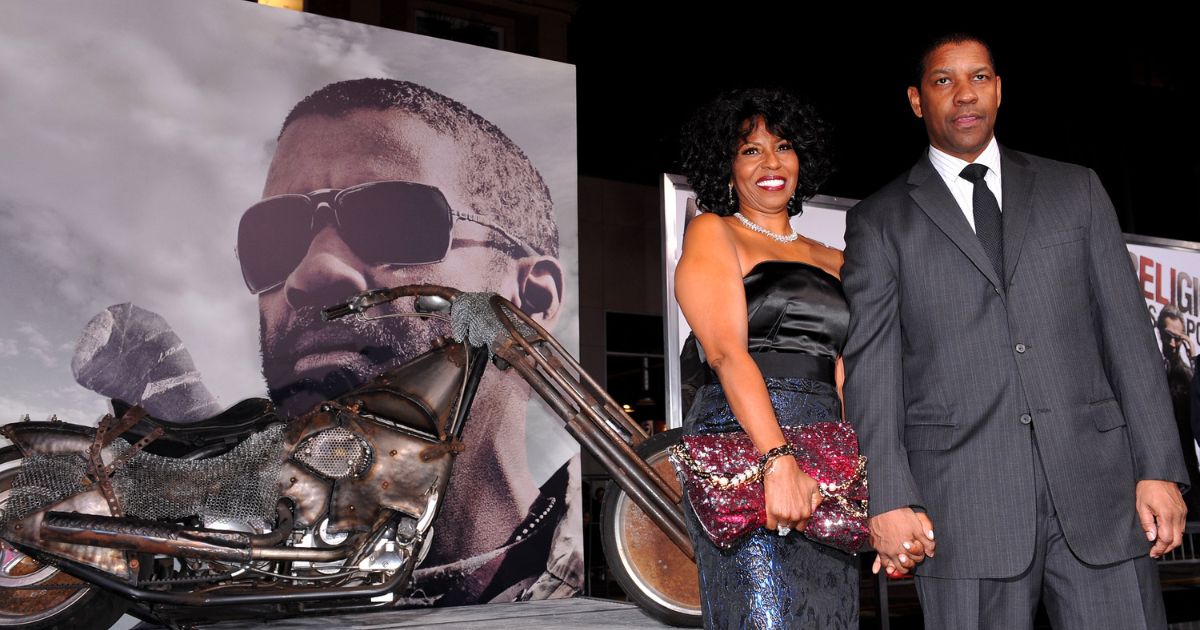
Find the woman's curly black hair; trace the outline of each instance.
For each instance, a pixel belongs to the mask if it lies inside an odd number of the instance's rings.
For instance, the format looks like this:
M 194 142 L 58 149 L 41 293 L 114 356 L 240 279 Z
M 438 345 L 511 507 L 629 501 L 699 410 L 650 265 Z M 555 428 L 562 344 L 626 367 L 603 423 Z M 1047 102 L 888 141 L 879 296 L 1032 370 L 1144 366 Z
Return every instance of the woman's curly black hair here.
M 795 195 L 801 201 L 811 198 L 832 172 L 832 161 L 827 143 L 827 128 L 814 109 L 795 96 L 784 91 L 765 89 L 742 89 L 725 92 L 698 110 L 681 131 L 681 168 L 697 195 L 700 205 L 709 211 L 722 216 L 729 216 L 738 210 L 736 189 L 730 199 L 729 185 L 732 175 L 732 162 L 738 146 L 748 134 L 745 122 L 761 116 L 772 134 L 790 141 L 799 161 L 799 178 Z M 789 204 L 789 215 L 801 212 L 801 203 Z

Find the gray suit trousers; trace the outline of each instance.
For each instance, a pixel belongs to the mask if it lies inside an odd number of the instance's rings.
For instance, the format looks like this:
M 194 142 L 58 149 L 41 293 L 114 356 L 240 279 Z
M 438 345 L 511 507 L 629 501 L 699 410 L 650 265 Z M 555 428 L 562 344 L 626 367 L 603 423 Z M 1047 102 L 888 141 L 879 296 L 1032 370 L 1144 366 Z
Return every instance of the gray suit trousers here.
M 1004 579 L 952 579 L 917 576 L 916 583 L 927 630 L 1031 630 L 1038 602 L 1042 597 L 1055 630 L 1165 630 L 1167 626 L 1156 562 L 1147 555 L 1109 565 L 1092 565 L 1082 562 L 1069 549 L 1056 513 L 1037 446 L 1035 430 L 1030 438 L 1034 440 L 1032 465 L 1036 488 L 1036 543 L 1034 557 L 1029 567 L 1017 576 Z

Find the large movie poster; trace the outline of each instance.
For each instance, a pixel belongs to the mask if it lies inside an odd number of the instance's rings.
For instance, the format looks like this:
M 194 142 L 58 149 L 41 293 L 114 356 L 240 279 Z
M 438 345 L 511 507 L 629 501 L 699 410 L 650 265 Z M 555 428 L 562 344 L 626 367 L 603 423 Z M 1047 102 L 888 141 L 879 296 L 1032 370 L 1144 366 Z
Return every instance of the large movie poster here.
M 1200 244 L 1138 236 L 1127 236 L 1127 248 L 1148 308 L 1148 314 L 1155 327 L 1184 454 L 1193 490 L 1184 495 L 1189 505 L 1189 520 L 1200 519 L 1200 456 L 1200 447 L 1195 439 L 1200 433 L 1200 410 L 1194 394 L 1196 365 L 1200 352 Z
M 0 421 L 56 418 L 89 424 L 108 411 L 110 397 L 142 404 L 158 417 L 197 421 L 248 397 L 271 397 L 284 413 L 297 414 L 428 348 L 439 329 L 412 319 L 333 325 L 320 322 L 319 309 L 365 289 L 420 282 L 500 292 L 537 318 L 573 351 L 577 349 L 575 92 L 572 66 L 231 0 L 175 2 L 65 0 L 3 3 L 0 12 L 0 302 Z M 582 583 L 581 519 L 577 498 L 579 449 L 513 372 L 491 371 L 484 378 L 427 560 L 417 572 L 409 603 L 442 605 L 571 595 Z

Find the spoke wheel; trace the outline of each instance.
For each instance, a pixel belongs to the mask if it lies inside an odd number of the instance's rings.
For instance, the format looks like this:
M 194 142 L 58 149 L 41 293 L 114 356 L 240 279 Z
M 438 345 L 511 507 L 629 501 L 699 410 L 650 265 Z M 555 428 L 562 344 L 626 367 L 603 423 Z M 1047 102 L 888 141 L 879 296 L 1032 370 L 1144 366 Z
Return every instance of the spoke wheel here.
M 701 622 L 698 574 L 695 563 L 686 556 L 631 499 L 616 483 L 610 481 L 606 486 L 602 526 L 605 556 L 610 570 L 629 598 L 655 619 L 671 625 L 699 627 Z M 680 441 L 683 429 L 675 429 L 652 436 L 635 449 L 661 476 L 678 490 L 678 484 L 673 467 L 668 459 L 666 449 Z
M 77 630 L 109 628 L 124 612 L 126 605 L 124 601 L 61 572 L 52 566 L 42 564 L 0 540 L 0 628 L 16 628 L 24 630 L 38 630 L 58 628 Z M 0 448 L 0 512 L 5 508 L 11 490 L 12 483 L 21 466 L 21 453 L 14 447 Z

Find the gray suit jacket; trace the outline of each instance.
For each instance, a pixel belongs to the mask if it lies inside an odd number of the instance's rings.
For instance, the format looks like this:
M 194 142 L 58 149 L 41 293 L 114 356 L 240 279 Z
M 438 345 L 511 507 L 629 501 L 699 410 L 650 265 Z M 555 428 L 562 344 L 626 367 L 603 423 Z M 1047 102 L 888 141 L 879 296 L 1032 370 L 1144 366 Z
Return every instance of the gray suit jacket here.
M 1035 543 L 1034 441 L 1043 461 L 1053 501 L 1070 549 L 1087 564 L 1115 563 L 1149 552 L 1135 511 L 1134 488 L 1138 479 L 1188 481 L 1149 314 L 1141 296 L 1109 198 L 1091 169 L 1002 149 L 1004 278 L 998 277 L 970 225 L 928 158 L 848 212 L 843 280 L 852 313 L 846 349 L 846 416 L 858 426 L 862 449 L 869 459 L 870 507 L 872 515 L 905 506 L 924 507 L 935 524 L 938 553 L 918 570 L 924 576 L 959 578 L 999 578 L 1017 575 L 1031 564 Z

